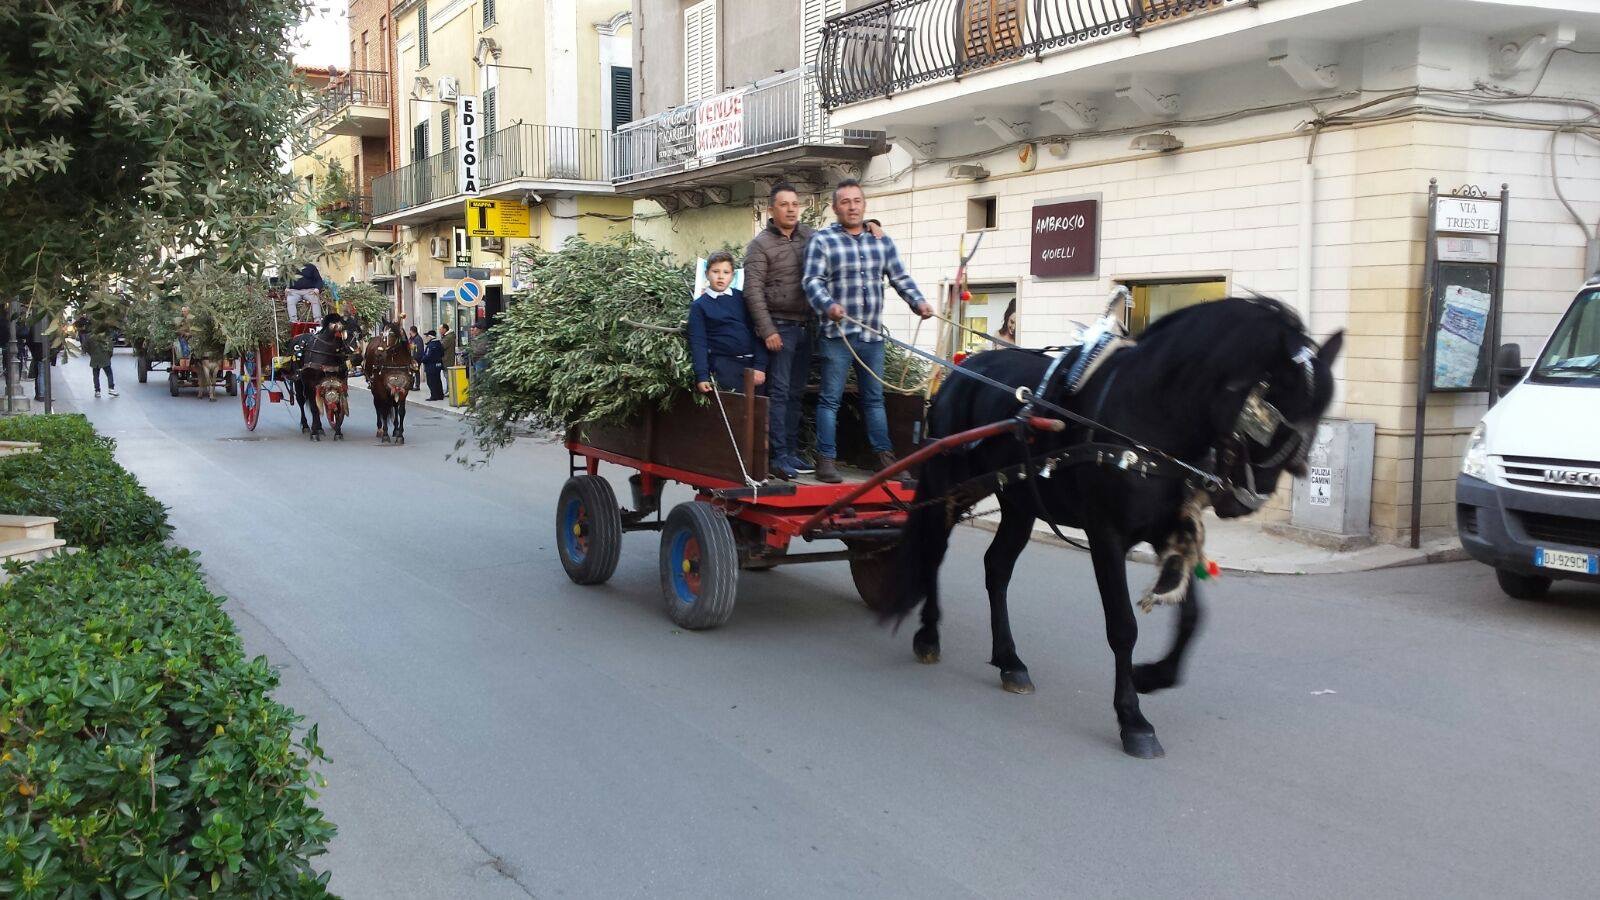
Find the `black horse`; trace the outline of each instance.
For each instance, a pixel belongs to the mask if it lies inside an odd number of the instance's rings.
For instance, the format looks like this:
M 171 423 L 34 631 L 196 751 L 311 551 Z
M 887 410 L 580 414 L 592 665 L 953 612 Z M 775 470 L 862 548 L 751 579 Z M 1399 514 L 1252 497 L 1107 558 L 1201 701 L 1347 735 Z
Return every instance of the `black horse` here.
M 314 441 L 320 441 L 325 433 L 321 422 L 325 413 L 333 430 L 334 440 L 343 440 L 342 425 L 348 411 L 348 377 L 350 365 L 358 357 L 353 341 L 345 334 L 337 317 L 328 316 L 323 327 L 318 331 L 300 335 L 291 342 L 292 360 L 285 373 L 292 398 L 300 407 L 302 430 Z M 307 420 L 308 407 L 310 414 L 309 424 Z
M 1141 712 L 1137 695 L 1177 685 L 1185 649 L 1201 618 L 1200 597 L 1191 574 L 1200 557 L 1200 511 L 1209 504 L 1224 518 L 1247 515 L 1267 500 L 1284 471 L 1303 475 L 1305 452 L 1333 393 L 1332 364 L 1342 344 L 1342 332 L 1318 348 L 1292 311 L 1272 299 L 1224 299 L 1175 312 L 1155 322 L 1134 345 L 1111 356 L 1070 397 L 1058 377 L 1045 387 L 1044 400 L 1099 423 L 1103 431 L 1072 423 L 1064 431 L 1006 434 L 924 462 L 900 557 L 900 593 L 885 617 L 900 620 L 922 603 L 921 627 L 913 637 L 913 649 L 921 662 L 938 662 L 940 617 L 937 576 L 955 520 L 982 497 L 997 494 L 1002 516 L 984 561 L 993 636 L 992 664 L 1000 669 L 1002 688 L 1019 694 L 1032 692 L 1031 679 L 1014 646 L 1007 610 L 1007 586 L 1037 517 L 1085 530 L 1115 661 L 1114 704 L 1125 752 L 1143 759 L 1163 755 L 1153 728 Z M 1134 666 L 1132 654 L 1138 631 L 1126 581 L 1125 556 L 1140 541 L 1164 552 L 1158 587 L 1167 603 L 1181 600 L 1174 645 L 1160 661 Z M 1021 400 L 994 387 L 952 372 L 930 408 L 928 437 L 939 438 L 1020 414 Z M 1038 352 L 1007 349 L 978 354 L 963 367 L 1009 385 L 1032 388 L 1042 382 L 1053 358 Z M 1034 406 L 1032 415 L 1055 417 L 1047 407 Z

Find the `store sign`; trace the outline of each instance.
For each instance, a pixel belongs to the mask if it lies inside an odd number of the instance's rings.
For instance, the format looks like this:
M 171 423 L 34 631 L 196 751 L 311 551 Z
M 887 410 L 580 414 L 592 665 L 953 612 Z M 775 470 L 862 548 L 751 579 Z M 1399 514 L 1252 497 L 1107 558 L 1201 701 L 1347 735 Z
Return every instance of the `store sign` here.
M 1498 234 L 1500 230 L 1501 212 L 1499 200 L 1449 197 L 1442 196 L 1437 198 L 1435 210 L 1435 230 L 1441 232 L 1476 234 Z
M 457 102 L 456 128 L 458 143 L 458 193 L 475 196 L 479 191 L 479 174 L 478 142 L 479 132 L 478 109 L 478 96 L 460 95 Z
M 678 107 L 660 116 L 654 125 L 657 162 L 663 163 L 680 161 L 692 158 L 695 154 L 696 132 L 695 114 L 698 104 L 692 104 Z
M 466 229 L 469 235 L 475 237 L 509 237 L 528 238 L 531 233 L 531 215 L 529 207 L 525 203 L 515 200 L 479 200 L 465 200 Z
M 1030 273 L 1037 278 L 1059 278 L 1092 277 L 1098 274 L 1099 197 L 1038 204 L 1033 206 Z
M 717 95 L 700 102 L 695 113 L 696 155 L 703 158 L 730 152 L 744 146 L 744 131 L 746 91 L 740 90 Z

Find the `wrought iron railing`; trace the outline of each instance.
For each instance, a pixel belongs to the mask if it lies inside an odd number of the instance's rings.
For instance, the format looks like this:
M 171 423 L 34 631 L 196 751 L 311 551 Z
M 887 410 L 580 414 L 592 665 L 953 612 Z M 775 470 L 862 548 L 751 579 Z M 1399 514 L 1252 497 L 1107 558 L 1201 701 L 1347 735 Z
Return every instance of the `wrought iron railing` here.
M 609 130 L 519 123 L 485 136 L 480 143 L 481 190 L 516 180 L 589 182 L 607 184 L 611 181 L 610 134 Z M 450 148 L 373 180 L 374 215 L 381 216 L 451 197 L 459 193 L 456 169 L 457 148 Z
M 335 76 L 317 95 L 315 118 L 320 121 L 338 115 L 345 107 L 353 105 L 388 107 L 390 92 L 389 73 L 375 70 L 354 70 Z
M 744 92 L 741 144 L 703 157 L 697 152 L 695 122 L 699 103 L 683 105 L 620 127 L 613 137 L 616 170 L 614 180 L 619 186 L 707 164 L 756 155 L 792 146 L 869 146 L 884 139 L 881 132 L 829 127 L 819 103 L 816 80 L 798 70 L 753 83 Z
M 1053 51 L 1151 27 L 1217 8 L 1256 5 L 1262 0 L 880 0 L 874 4 L 832 17 L 824 27 L 819 61 L 821 101 L 826 109 L 891 95 L 928 82 L 959 78 L 970 72 L 1030 57 L 1037 59 Z
M 316 209 L 317 217 L 326 222 L 335 230 L 371 224 L 373 213 L 372 197 L 368 195 L 348 195 L 318 205 Z

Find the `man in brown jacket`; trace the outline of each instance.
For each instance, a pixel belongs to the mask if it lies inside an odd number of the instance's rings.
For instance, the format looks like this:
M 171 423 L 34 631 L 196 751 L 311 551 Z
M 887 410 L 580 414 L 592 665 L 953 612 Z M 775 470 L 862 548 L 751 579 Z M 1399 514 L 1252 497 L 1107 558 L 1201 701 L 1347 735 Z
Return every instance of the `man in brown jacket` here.
M 814 229 L 800 222 L 803 207 L 796 188 L 785 181 L 773 186 L 769 198 L 769 222 L 748 245 L 745 256 L 743 294 L 757 338 L 765 342 L 769 357 L 766 387 L 769 400 L 769 471 L 786 478 L 815 471 L 801 456 L 798 439 L 804 393 L 810 372 L 813 349 L 808 326 L 814 314 L 802 286 L 805 252 Z M 875 220 L 867 226 L 877 238 L 883 234 Z
M 804 392 L 810 368 L 811 350 L 808 323 L 813 314 L 801 285 L 806 246 L 813 229 L 799 222 L 802 204 L 795 188 L 785 181 L 774 186 L 769 196 L 769 223 L 747 246 L 744 263 L 744 297 L 757 338 L 764 341 L 769 355 L 768 374 L 770 471 L 781 477 L 791 478 L 814 470 L 799 458 L 798 436 Z

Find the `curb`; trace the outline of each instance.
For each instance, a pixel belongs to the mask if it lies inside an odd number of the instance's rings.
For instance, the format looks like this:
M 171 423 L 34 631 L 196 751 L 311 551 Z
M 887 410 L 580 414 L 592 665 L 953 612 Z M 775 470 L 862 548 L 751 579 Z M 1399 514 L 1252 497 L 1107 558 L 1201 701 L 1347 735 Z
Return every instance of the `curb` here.
M 439 412 L 459 417 L 465 417 L 467 407 L 436 406 L 419 399 L 413 399 L 408 392 L 407 399 L 407 405 L 414 408 L 423 409 Z M 358 384 L 352 379 L 349 383 L 350 386 L 370 393 L 370 388 L 366 385 L 364 380 Z

